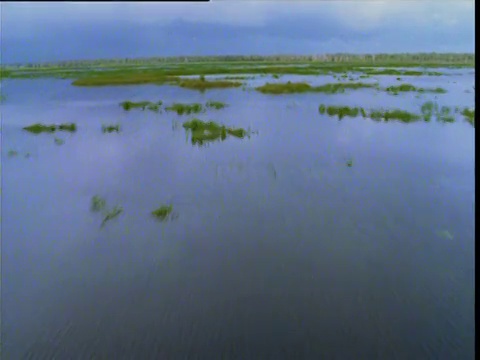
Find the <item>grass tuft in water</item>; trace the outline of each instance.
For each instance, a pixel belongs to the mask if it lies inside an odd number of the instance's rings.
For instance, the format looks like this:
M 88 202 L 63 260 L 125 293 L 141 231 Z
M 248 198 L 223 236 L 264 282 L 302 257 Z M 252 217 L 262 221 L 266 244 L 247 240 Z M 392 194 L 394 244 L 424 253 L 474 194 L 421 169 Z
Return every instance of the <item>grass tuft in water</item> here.
M 247 131 L 243 129 L 239 128 L 229 128 L 223 125 L 221 125 L 212 121 L 207 122 L 197 119 L 192 120 L 184 123 L 183 126 L 185 129 L 191 131 L 191 138 L 192 144 L 202 145 L 206 142 L 214 141 L 219 139 L 222 140 L 226 139 L 227 135 L 233 136 L 239 138 L 243 138 L 247 135 Z
M 156 102 L 156 103 L 148 101 L 135 102 L 129 101 L 125 101 L 119 104 L 122 106 L 125 111 L 129 111 L 132 109 L 139 108 L 143 110 L 147 109 L 153 111 L 159 111 L 161 106 L 164 103 L 161 101 Z
M 407 123 L 417 121 L 421 119 L 420 115 L 401 110 L 395 109 L 393 110 L 375 110 L 371 112 L 369 116 L 372 120 L 383 121 L 387 122 L 391 120 L 398 120 L 402 122 Z
M 216 101 L 207 101 L 206 106 L 208 108 L 213 108 L 218 110 L 221 109 L 225 108 L 228 105 L 222 102 Z
M 96 195 L 92 198 L 91 203 L 91 211 L 96 212 L 102 211 L 105 208 L 106 204 L 106 200 L 102 198 L 99 196 Z
M 475 109 L 465 108 L 461 111 L 461 114 L 466 118 L 464 119 L 470 123 L 470 124 L 474 126 L 475 124 Z
M 348 159 L 346 163 L 347 167 L 352 167 L 353 165 L 353 160 L 352 159 Z
M 118 125 L 102 125 L 102 132 L 105 133 L 120 132 L 120 125 L 116 124 Z
M 123 211 L 123 208 L 120 206 L 115 206 L 113 209 L 107 212 L 106 213 L 101 225 L 102 228 L 106 223 L 107 222 L 113 219 L 118 217 Z
M 170 106 L 165 108 L 166 111 L 170 111 L 175 112 L 179 115 L 196 113 L 200 113 L 205 111 L 204 107 L 199 103 L 186 104 L 184 103 L 175 103 Z
M 164 205 L 155 210 L 151 213 L 155 218 L 161 221 L 164 221 L 168 219 L 168 218 L 171 214 L 173 210 L 173 206 L 171 205 Z

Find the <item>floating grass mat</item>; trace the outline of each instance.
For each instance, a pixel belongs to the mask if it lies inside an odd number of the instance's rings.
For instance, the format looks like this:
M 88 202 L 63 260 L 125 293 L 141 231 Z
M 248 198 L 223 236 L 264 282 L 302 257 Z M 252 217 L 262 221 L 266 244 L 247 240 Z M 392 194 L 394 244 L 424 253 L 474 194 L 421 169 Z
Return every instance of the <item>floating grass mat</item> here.
M 91 211 L 96 212 L 103 211 L 106 206 L 106 200 L 97 195 L 96 195 L 92 198 L 91 203 Z
M 369 116 L 372 120 L 379 121 L 383 121 L 387 122 L 391 120 L 397 120 L 406 123 L 408 123 L 420 120 L 422 118 L 419 115 L 401 110 L 396 109 L 392 110 L 375 110 L 370 112 Z
M 110 133 L 115 132 L 119 133 L 120 131 L 120 125 L 116 124 L 118 125 L 102 125 L 102 132 L 105 133 Z
M 365 118 L 367 115 L 364 109 L 360 107 L 337 106 L 327 106 L 323 104 L 319 106 L 319 110 L 320 114 L 327 114 L 330 116 L 338 116 L 339 120 L 347 116 L 350 117 L 356 117 L 360 115 Z
M 331 83 L 319 86 L 312 86 L 307 83 L 301 82 L 292 83 L 290 81 L 286 83 L 267 83 L 264 85 L 256 88 L 256 90 L 262 93 L 269 94 L 279 94 L 302 93 L 311 92 L 336 93 L 341 93 L 348 89 L 375 88 L 379 86 L 375 84 L 359 83 Z
M 72 123 L 69 123 L 57 125 L 45 125 L 38 123 L 33 125 L 25 127 L 23 129 L 32 133 L 37 134 L 45 132 L 46 133 L 53 133 L 57 131 L 62 131 L 75 132 L 77 129 L 76 124 Z
M 393 94 L 397 94 L 400 92 L 409 92 L 430 93 L 443 93 L 441 94 L 448 92 L 444 89 L 439 87 L 432 89 L 418 88 L 410 84 L 400 84 L 402 85 L 395 86 L 391 86 L 386 88 L 386 91 Z
M 241 82 L 222 80 L 214 80 L 208 81 L 202 76 L 197 79 L 184 79 L 177 82 L 176 84 L 181 87 L 194 90 L 204 91 L 209 89 L 220 88 L 234 88 L 242 86 Z
M 164 221 L 168 219 L 172 213 L 173 209 L 173 206 L 171 205 L 164 205 L 155 210 L 151 213 L 156 219 L 160 221 Z
M 217 110 L 225 108 L 228 105 L 222 102 L 216 101 L 207 101 L 206 105 L 204 105 L 208 108 L 210 108 L 217 109 Z
M 119 104 L 122 106 L 124 110 L 128 111 L 132 109 L 139 108 L 143 110 L 147 109 L 153 111 L 159 111 L 161 106 L 164 103 L 161 101 L 156 102 L 156 103 L 148 101 L 135 102 L 129 101 L 125 101 Z
M 165 108 L 166 111 L 170 111 L 175 112 L 179 115 L 183 115 L 184 114 L 188 115 L 194 113 L 201 113 L 205 111 L 205 109 L 202 104 L 198 103 L 187 104 L 183 103 L 175 103 L 170 106 Z
M 230 128 L 219 124 L 212 121 L 207 122 L 197 119 L 192 120 L 184 123 L 183 127 L 191 132 L 191 138 L 192 144 L 202 145 L 206 142 L 210 142 L 218 140 L 225 140 L 227 136 L 231 136 L 239 138 L 243 138 L 247 135 L 247 131 L 241 128 Z

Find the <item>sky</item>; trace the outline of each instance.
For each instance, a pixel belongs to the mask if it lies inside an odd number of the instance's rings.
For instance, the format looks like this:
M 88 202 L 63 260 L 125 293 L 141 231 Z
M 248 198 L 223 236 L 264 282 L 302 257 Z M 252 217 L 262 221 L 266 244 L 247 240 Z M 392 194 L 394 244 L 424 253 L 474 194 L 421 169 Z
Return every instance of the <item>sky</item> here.
M 323 0 L 298 1 L 290 0 L 212 0 L 208 2 L 34 2 L 0 2 L 0 18 L 1 62 L 5 64 L 105 58 L 127 58 L 157 56 L 222 55 L 252 55 L 350 53 L 447 52 L 474 52 L 474 0 Z

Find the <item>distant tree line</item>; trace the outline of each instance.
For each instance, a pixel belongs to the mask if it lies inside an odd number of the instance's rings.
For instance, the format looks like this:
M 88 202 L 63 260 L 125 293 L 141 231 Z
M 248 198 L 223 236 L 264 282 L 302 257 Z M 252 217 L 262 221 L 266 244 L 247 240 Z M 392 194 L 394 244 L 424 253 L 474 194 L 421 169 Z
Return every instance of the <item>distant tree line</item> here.
M 202 56 L 151 57 L 145 58 L 127 58 L 65 61 L 54 62 L 34 63 L 5 65 L 4 67 L 11 68 L 49 68 L 53 67 L 60 68 L 90 67 L 139 65 L 143 64 L 150 65 L 169 63 L 180 63 L 193 62 L 193 63 L 210 62 L 298 62 L 357 63 L 415 63 L 470 64 L 475 62 L 475 54 L 471 53 L 403 53 L 389 54 L 385 53 L 373 54 L 358 54 L 338 53 L 336 54 L 304 55 L 277 55 L 269 56 L 247 55 Z

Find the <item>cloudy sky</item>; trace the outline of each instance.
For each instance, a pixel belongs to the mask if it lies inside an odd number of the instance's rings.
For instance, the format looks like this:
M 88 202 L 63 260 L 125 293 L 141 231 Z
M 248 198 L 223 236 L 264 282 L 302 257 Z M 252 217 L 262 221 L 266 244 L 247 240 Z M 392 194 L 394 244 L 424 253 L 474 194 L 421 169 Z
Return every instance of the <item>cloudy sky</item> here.
M 170 3 L 158 2 L 114 3 L 63 2 L 53 3 L 0 3 L 1 28 L 1 59 L 3 63 L 125 57 L 187 55 L 244 54 L 317 54 L 337 52 L 367 53 L 390 52 L 474 52 L 474 0 L 369 0 L 313 0 L 307 1 L 279 0 L 212 0 L 208 3 Z

